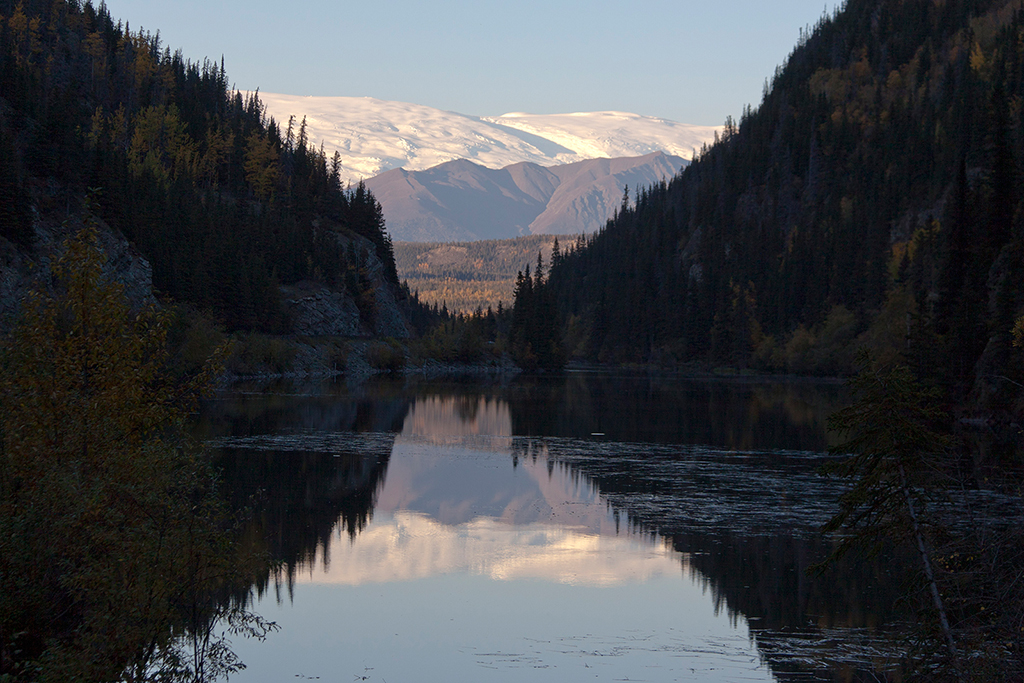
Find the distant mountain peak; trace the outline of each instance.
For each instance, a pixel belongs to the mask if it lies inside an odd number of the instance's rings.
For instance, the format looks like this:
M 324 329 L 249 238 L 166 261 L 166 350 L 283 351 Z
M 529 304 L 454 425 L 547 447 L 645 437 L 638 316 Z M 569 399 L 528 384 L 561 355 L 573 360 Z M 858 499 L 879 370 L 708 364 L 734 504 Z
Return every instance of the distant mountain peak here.
M 396 241 L 470 241 L 484 239 L 505 239 L 532 234 L 577 234 L 600 229 L 620 206 L 624 187 L 644 187 L 669 179 L 688 163 L 686 159 L 658 151 L 638 157 L 590 159 L 569 164 L 545 167 L 531 162 L 519 162 L 500 169 L 491 169 L 467 159 L 451 161 L 420 171 L 393 169 L 368 180 L 367 186 L 382 205 L 389 232 Z
M 363 97 L 333 97 L 299 96 L 260 92 L 260 97 L 269 114 L 283 125 L 294 115 L 297 126 L 305 116 L 308 138 L 330 156 L 337 150 L 341 154 L 343 182 L 356 182 L 396 168 L 418 171 L 463 158 L 490 169 L 500 169 L 523 161 L 543 166 L 568 164 L 594 158 L 635 157 L 658 151 L 690 160 L 694 151 L 713 139 L 720 127 L 682 124 L 670 120 L 617 111 L 586 112 L 546 115 L 512 112 L 494 117 L 476 117 L 414 104 Z

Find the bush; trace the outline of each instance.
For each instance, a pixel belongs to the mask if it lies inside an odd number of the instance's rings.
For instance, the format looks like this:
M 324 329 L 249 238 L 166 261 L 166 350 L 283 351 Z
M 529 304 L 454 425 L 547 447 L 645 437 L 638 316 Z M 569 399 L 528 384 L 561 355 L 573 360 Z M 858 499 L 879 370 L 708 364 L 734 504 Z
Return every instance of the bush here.
M 295 345 L 287 340 L 256 333 L 237 335 L 233 351 L 227 362 L 227 369 L 236 375 L 275 374 L 283 374 L 292 371 L 297 351 Z
M 405 369 L 406 359 L 404 350 L 398 341 L 390 338 L 384 341 L 373 342 L 367 351 L 367 361 L 372 368 L 379 371 L 393 373 L 400 373 Z
M 193 375 L 200 371 L 214 352 L 227 344 L 228 340 L 223 326 L 210 316 L 195 310 L 188 305 L 180 305 L 171 309 L 170 326 L 168 332 L 168 340 L 175 373 L 181 375 Z
M 55 291 L 35 291 L 26 299 L 18 326 L 0 350 L 0 542 L 0 680 L 195 680 L 201 669 L 234 672 L 238 664 L 227 647 L 209 632 L 218 619 L 234 611 L 211 598 L 231 580 L 242 581 L 222 506 L 213 494 L 212 473 L 185 436 L 184 419 L 217 370 L 212 364 L 189 382 L 173 375 L 167 347 L 168 316 L 151 308 L 132 314 L 120 286 L 106 280 L 95 230 L 88 228 L 68 242 L 55 268 Z

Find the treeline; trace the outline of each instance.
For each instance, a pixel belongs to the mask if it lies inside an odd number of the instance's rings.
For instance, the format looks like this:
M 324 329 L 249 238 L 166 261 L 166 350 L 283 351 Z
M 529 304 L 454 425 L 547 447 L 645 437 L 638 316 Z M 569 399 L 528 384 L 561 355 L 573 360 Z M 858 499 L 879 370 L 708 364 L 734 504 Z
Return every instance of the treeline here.
M 159 35 L 135 31 L 114 21 L 104 6 L 70 0 L 0 0 L 0 223 L 2 236 L 27 249 L 33 245 L 32 206 L 44 215 L 67 215 L 89 191 L 96 193 L 99 217 L 125 234 L 152 264 L 154 285 L 160 293 L 214 312 L 232 328 L 284 331 L 286 325 L 277 286 L 310 278 L 350 292 L 356 300 L 372 305 L 365 250 L 372 249 L 384 265 L 387 280 L 398 285 L 393 253 L 379 204 L 365 187 L 343 188 L 339 178 L 340 156 L 328 157 L 308 141 L 304 122 L 279 123 L 268 117 L 256 93 L 246 94 L 230 89 L 223 63 L 190 61 L 162 44 Z
M 497 310 L 488 307 L 485 311 L 479 308 L 471 313 L 451 313 L 445 308 L 441 309 L 437 320 L 424 335 L 410 344 L 410 354 L 415 362 L 432 361 L 444 363 L 487 364 L 499 364 L 509 348 L 510 309 L 505 309 L 500 306 Z
M 527 370 L 556 368 L 562 366 L 566 359 L 562 343 L 565 338 L 573 338 L 575 330 L 564 333 L 559 324 L 554 290 L 548 284 L 544 277 L 544 262 L 542 254 L 538 254 L 536 267 L 532 276 L 529 266 L 517 275 L 510 329 L 510 352 L 518 365 Z M 561 263 L 563 256 L 557 240 L 553 244 L 552 263 Z
M 955 400 L 982 393 L 992 405 L 1005 405 L 1022 375 L 1011 349 L 1011 328 L 1024 308 L 1022 268 L 1024 135 L 1020 103 L 1024 96 L 1024 17 L 1016 4 L 1005 0 L 962 0 L 942 3 L 851 0 L 808 32 L 766 86 L 761 106 L 746 109 L 738 123 L 728 119 L 722 138 L 672 181 L 638 192 L 586 246 L 556 260 L 545 285 L 559 303 L 561 326 L 582 331 L 563 350 L 569 356 L 613 362 L 699 363 L 804 373 L 850 373 L 857 347 L 868 347 L 879 359 L 905 359 L 929 380 L 950 389 Z
M 516 276 L 535 260 L 539 252 L 549 259 L 553 244 L 558 238 L 550 235 L 531 235 L 508 240 L 485 240 L 470 242 L 442 243 L 436 242 L 422 243 L 398 242 L 393 246 L 399 276 L 423 303 L 447 307 L 449 311 L 467 313 L 489 306 L 496 309 L 499 304 L 510 306 L 514 299 Z M 575 238 L 562 236 L 563 242 Z

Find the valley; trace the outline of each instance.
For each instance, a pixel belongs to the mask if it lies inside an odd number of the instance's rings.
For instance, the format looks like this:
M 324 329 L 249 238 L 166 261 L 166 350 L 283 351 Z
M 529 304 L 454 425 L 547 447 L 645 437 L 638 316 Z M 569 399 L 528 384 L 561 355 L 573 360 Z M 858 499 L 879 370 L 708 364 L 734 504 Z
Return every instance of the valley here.
M 197 60 L 89 0 L 0 0 L 0 683 L 143 681 L 204 683 L 249 669 L 244 680 L 645 680 L 1020 683 L 1024 670 L 1024 8 L 1018 0 L 850 0 L 821 15 L 765 81 L 759 105 L 736 105 L 719 128 L 623 111 L 643 103 L 618 96 L 643 75 L 613 70 L 626 32 L 616 29 L 531 71 L 507 48 L 524 100 L 541 112 L 469 115 L 399 100 L 418 96 L 400 83 L 414 65 L 391 61 L 393 44 L 372 55 L 382 97 L 302 97 L 235 88 L 222 60 Z M 498 79 L 460 80 L 454 62 L 431 75 L 424 101 L 445 105 L 441 80 L 450 76 L 461 94 L 493 90 Z M 692 91 L 663 74 L 644 88 L 678 99 L 713 97 L 718 82 Z M 715 49 L 716 67 L 679 60 L 677 70 L 726 79 L 737 69 Z M 356 72 L 333 43 L 322 62 L 346 77 Z M 527 99 L 537 84 L 554 74 L 558 97 Z M 290 71 L 315 69 L 286 49 L 273 55 Z M 480 50 L 460 63 L 497 68 Z M 730 11 L 727 32 L 750 17 Z
M 509 309 L 514 301 L 514 289 L 517 273 L 536 266 L 538 254 L 542 256 L 545 264 L 550 264 L 553 244 L 558 237 L 551 235 L 534 235 L 507 240 L 487 240 L 448 243 L 440 242 L 397 242 L 394 246 L 396 264 L 399 276 L 419 298 L 421 302 L 431 306 L 444 307 L 452 313 L 471 313 L 479 309 L 486 311 L 489 307 L 497 311 L 500 303 L 504 309 Z M 561 247 L 574 242 L 572 236 L 561 236 Z

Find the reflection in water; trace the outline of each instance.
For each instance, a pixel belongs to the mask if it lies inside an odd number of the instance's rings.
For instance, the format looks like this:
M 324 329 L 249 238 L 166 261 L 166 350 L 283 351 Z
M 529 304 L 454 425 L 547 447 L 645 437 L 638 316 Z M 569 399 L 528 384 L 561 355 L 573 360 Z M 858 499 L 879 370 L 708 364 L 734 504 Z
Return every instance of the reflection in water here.
M 242 385 L 214 400 L 206 402 L 196 429 L 197 437 L 210 440 L 226 437 L 239 437 L 306 432 L 400 432 L 412 400 L 401 384 L 393 382 L 376 382 L 361 387 L 352 393 L 345 386 L 326 382 L 306 386 L 295 386 L 285 383 L 252 386 Z
M 244 541 L 266 552 L 275 564 L 283 569 L 289 585 L 293 582 L 295 571 L 318 557 L 327 565 L 330 560 L 331 543 L 335 535 L 343 532 L 354 538 L 371 520 L 375 499 L 385 478 L 393 435 L 373 434 L 370 438 L 317 440 L 303 448 L 302 437 L 293 436 L 284 444 L 270 436 L 265 444 L 257 437 L 221 441 L 220 467 L 225 474 L 225 485 L 231 504 L 238 510 L 252 508 L 244 534 Z M 330 445 L 329 451 L 315 448 Z
M 401 433 L 406 436 L 419 436 L 444 442 L 453 437 L 476 436 L 511 436 L 511 415 L 507 401 L 483 396 L 464 396 L 444 397 L 435 395 L 416 398 L 402 426 Z
M 332 385 L 301 387 L 274 385 L 237 393 L 206 403 L 196 430 L 199 437 L 219 446 L 218 461 L 229 500 L 235 510 L 249 510 L 242 542 L 266 553 L 274 565 L 280 567 L 289 586 L 296 570 L 317 556 L 329 563 L 332 540 L 337 532 L 353 537 L 368 524 L 385 475 L 395 432 L 403 423 L 411 401 L 393 384 L 381 383 L 352 395 L 338 395 Z M 258 588 L 262 591 L 269 579 L 269 574 Z
M 738 380 L 689 381 L 654 377 L 633 377 L 574 374 L 564 377 L 534 378 L 509 387 L 507 395 L 512 413 L 513 430 L 516 435 L 554 436 L 587 438 L 597 432 L 614 441 L 703 445 L 738 451 L 799 450 L 820 452 L 828 448 L 825 425 L 828 415 L 843 402 L 846 392 L 843 385 L 803 382 L 769 384 Z
M 646 658 L 692 656 L 694 631 L 726 619 L 717 654 L 707 648 L 695 672 L 714 658 L 747 658 L 737 671 L 754 673 L 762 661 L 745 650 L 753 642 L 778 679 L 825 677 L 820 661 L 795 656 L 792 635 L 840 626 L 848 635 L 890 619 L 896 590 L 879 566 L 848 563 L 840 575 L 812 581 L 804 570 L 828 551 L 814 530 L 830 513 L 836 491 L 814 472 L 822 457 L 808 452 L 826 447 L 824 420 L 840 393 L 834 387 L 815 385 L 764 386 L 570 376 L 486 387 L 455 384 L 403 387 L 390 382 L 369 386 L 369 394 L 328 388 L 296 397 L 250 395 L 215 405 L 203 426 L 222 448 L 227 483 L 237 506 L 255 504 L 249 542 L 260 543 L 287 568 L 283 577 L 299 597 L 331 587 L 354 606 L 376 585 L 376 602 L 363 608 L 384 615 L 427 598 L 418 593 L 440 582 L 454 595 L 474 595 L 493 607 L 484 632 L 500 632 L 505 616 L 544 594 L 537 612 L 581 612 L 581 606 L 538 586 L 604 591 L 588 598 L 613 613 L 616 591 L 655 591 L 654 595 L 630 598 L 629 610 L 639 610 L 653 627 L 666 599 L 678 608 L 663 626 L 675 640 L 661 642 Z M 386 647 L 378 638 L 363 645 L 388 658 L 411 647 L 407 638 Z M 699 628 L 688 619 L 694 594 L 710 610 Z M 403 625 L 409 638 L 424 639 L 437 623 Z M 588 622 L 565 621 L 563 637 L 582 637 Z M 450 657 L 453 642 L 441 641 L 430 662 Z M 271 607 L 282 620 L 311 605 Z M 452 605 L 432 602 L 426 613 L 431 620 Z M 631 664 L 608 671 L 620 677 L 636 673 Z M 551 665 L 554 655 L 546 650 L 533 664 Z M 363 614 L 367 635 L 376 617 Z M 425 614 L 403 612 L 413 623 Z M 523 636 L 510 633 L 506 648 Z
M 609 586 L 680 574 L 680 556 L 668 547 L 641 537 L 600 535 L 564 526 L 538 523 L 516 525 L 484 516 L 456 526 L 442 524 L 422 513 L 401 511 L 388 516 L 377 514 L 373 525 L 361 534 L 357 542 L 336 553 L 328 568 L 314 562 L 296 576 L 298 583 L 325 583 L 357 586 L 367 583 L 391 583 L 456 573 L 478 575 L 501 581 L 536 579 L 577 586 Z

